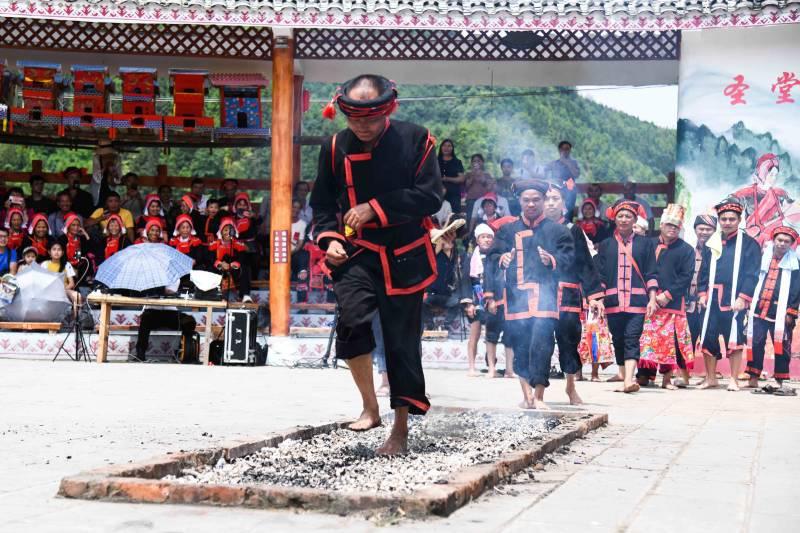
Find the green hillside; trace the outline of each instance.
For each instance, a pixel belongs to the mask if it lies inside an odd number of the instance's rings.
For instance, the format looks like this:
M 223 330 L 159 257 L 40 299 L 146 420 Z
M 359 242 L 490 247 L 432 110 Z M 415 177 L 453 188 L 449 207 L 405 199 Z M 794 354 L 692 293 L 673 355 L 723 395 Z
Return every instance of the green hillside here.
M 674 169 L 675 145 L 675 130 L 660 128 L 582 97 L 568 89 L 541 89 L 511 96 L 492 93 L 490 87 L 402 86 L 400 96 L 412 99 L 402 102 L 396 117 L 428 126 L 438 139 L 453 138 L 459 156 L 465 161 L 472 152 L 484 153 L 491 171 L 498 172 L 500 158 L 508 157 L 518 161 L 522 150 L 532 146 L 541 162 L 555 159 L 557 142 L 565 138 L 574 144 L 574 156 L 580 161 L 583 170 L 582 181 L 617 181 L 624 177 L 643 182 L 665 181 L 664 175 Z M 238 178 L 265 178 L 269 176 L 270 149 L 188 150 L 140 149 L 124 155 L 124 168 L 143 174 L 154 174 L 156 164 L 169 164 L 170 174 L 190 176 L 226 176 Z M 89 167 L 91 154 L 85 150 L 0 145 L 0 170 L 27 170 L 32 159 L 43 159 L 46 171 L 56 171 L 71 165 Z M 321 118 L 322 103 L 316 102 L 304 117 L 304 135 L 327 135 L 344 126 L 342 116 L 332 123 Z M 303 152 L 303 179 L 314 179 L 318 148 L 304 147 Z M 330 97 L 335 86 L 328 84 L 306 84 L 312 93 L 312 100 L 323 101 Z M 208 104 L 207 115 L 218 116 L 217 103 Z M 271 119 L 267 108 L 266 123 Z

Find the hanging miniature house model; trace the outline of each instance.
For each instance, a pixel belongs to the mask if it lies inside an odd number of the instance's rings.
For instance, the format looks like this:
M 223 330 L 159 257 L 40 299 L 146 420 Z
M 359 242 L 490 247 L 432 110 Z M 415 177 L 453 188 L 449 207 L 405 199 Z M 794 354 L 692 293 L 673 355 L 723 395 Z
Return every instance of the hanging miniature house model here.
M 72 134 L 89 133 L 114 138 L 112 115 L 110 111 L 110 94 L 113 88 L 113 84 L 106 66 L 75 65 L 71 66 L 73 93 L 73 112 L 65 111 L 63 117 L 63 127 Z
M 12 85 L 12 75 L 10 71 L 8 71 L 6 60 L 0 60 L 0 132 L 5 131 L 8 115 L 8 108 L 12 104 L 11 100 L 13 93 L 11 85 Z
M 61 64 L 26 61 L 21 61 L 16 64 L 21 71 L 21 76 L 16 80 L 21 84 L 22 92 L 22 108 L 14 107 L 10 109 L 10 115 L 9 132 L 21 127 L 28 128 L 55 130 L 63 137 L 62 119 L 63 105 L 63 93 L 67 84 L 61 72 Z
M 163 116 L 156 114 L 156 98 L 159 94 L 159 88 L 156 68 L 142 67 L 119 67 L 119 73 L 122 83 L 122 114 L 114 114 L 114 127 L 118 138 L 145 139 L 151 137 L 159 139 L 163 138 Z
M 215 138 L 241 136 L 268 137 L 270 132 L 268 128 L 263 128 L 263 118 L 261 100 L 263 88 L 268 86 L 269 81 L 260 74 L 215 74 L 211 76 L 211 84 L 220 90 L 220 126 L 215 129 Z
M 164 116 L 165 137 L 175 134 L 207 135 L 210 140 L 213 135 L 213 129 L 214 123 L 213 118 L 204 116 L 205 100 L 208 90 L 208 72 L 204 70 L 184 69 L 169 69 L 170 89 L 173 99 L 173 116 Z

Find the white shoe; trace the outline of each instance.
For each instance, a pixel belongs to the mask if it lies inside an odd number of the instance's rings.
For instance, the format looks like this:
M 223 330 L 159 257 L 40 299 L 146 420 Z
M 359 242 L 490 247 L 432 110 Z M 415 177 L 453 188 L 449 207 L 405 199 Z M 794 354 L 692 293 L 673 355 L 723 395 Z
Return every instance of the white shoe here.
M 253 301 L 251 297 L 252 296 L 246 295 L 242 297 L 242 303 L 252 303 Z

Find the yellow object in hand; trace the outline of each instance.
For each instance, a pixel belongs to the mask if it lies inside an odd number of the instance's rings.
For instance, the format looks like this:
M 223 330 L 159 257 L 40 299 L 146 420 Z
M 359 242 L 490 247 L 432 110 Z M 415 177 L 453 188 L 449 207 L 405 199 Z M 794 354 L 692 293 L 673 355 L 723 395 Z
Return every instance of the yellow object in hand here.
M 345 237 L 348 238 L 356 235 L 356 233 L 354 229 L 348 225 L 345 225 Z

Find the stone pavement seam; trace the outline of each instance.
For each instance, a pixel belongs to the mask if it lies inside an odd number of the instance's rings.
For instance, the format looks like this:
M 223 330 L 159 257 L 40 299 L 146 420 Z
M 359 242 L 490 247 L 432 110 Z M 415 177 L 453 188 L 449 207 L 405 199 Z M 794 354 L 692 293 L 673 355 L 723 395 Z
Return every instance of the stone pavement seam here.
M 621 532 L 626 532 L 639 515 L 646 502 L 655 492 L 669 471 L 671 467 L 689 446 L 693 439 L 711 417 L 716 410 L 716 408 L 711 414 L 707 415 L 703 423 L 695 426 L 692 430 L 691 437 L 682 444 L 678 452 L 673 457 L 667 466 L 662 470 L 658 474 L 655 481 L 645 495 L 635 506 L 632 511 L 624 521 L 619 530 Z M 649 420 L 653 420 L 668 409 L 666 407 Z
M 754 459 L 751 464 L 750 476 L 746 499 L 745 510 L 745 517 L 742 526 L 742 533 L 746 533 L 750 530 L 752 518 L 752 507 L 755 494 L 757 472 L 760 465 L 760 458 L 764 437 L 764 433 L 766 429 L 766 417 L 761 417 L 761 427 L 758 436 L 756 448 L 754 455 Z
M 554 492 L 563 485 L 573 476 L 584 469 L 574 469 L 566 474 L 557 482 L 553 482 L 549 488 L 537 494 L 530 503 L 521 508 L 518 512 L 510 517 L 504 522 L 496 527 L 493 531 L 501 532 L 506 530 L 521 516 L 537 504 Z M 621 435 L 591 457 L 584 463 L 584 467 L 588 466 L 600 455 L 609 449 L 613 448 L 631 433 L 642 426 L 632 425 L 630 431 Z M 601 431 L 608 428 L 610 424 L 606 424 L 583 438 L 596 436 Z M 558 451 L 556 450 L 548 455 L 554 454 Z

